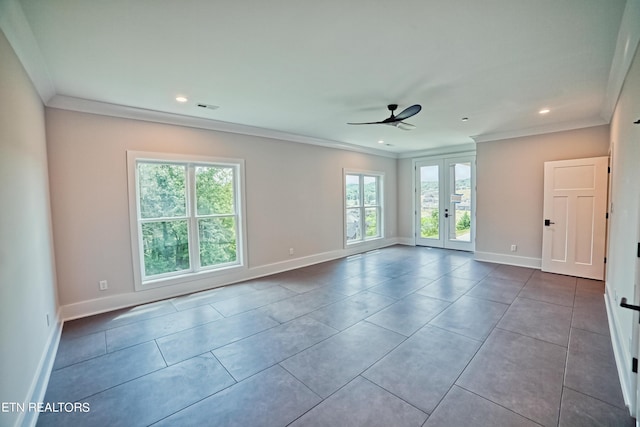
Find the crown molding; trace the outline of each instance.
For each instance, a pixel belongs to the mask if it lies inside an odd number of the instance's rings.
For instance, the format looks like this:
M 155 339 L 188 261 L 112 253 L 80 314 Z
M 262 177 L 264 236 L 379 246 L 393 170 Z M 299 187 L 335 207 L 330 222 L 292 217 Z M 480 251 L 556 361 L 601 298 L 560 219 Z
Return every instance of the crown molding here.
M 397 153 L 370 148 L 347 143 L 311 137 L 263 128 L 208 119 L 122 105 L 60 95 L 55 95 L 46 103 L 47 107 L 107 116 L 123 118 L 181 126 L 231 133 L 288 141 L 356 152 L 395 159 L 399 157 Z
M 530 136 L 580 129 L 609 124 L 609 122 L 600 117 L 596 117 L 588 119 L 557 123 L 544 126 L 534 127 L 510 131 L 482 134 L 470 137 L 477 143 L 480 143 L 508 139 Z
M 55 88 L 42 54 L 29 24 L 25 16 L 21 6 L 17 0 L 0 0 L 0 28 L 9 42 L 24 68 L 44 104 L 45 104 L 55 95 Z
M 463 144 L 449 145 L 445 146 L 437 147 L 429 149 L 409 152 L 399 154 L 398 157 L 400 159 L 413 158 L 433 156 L 449 154 L 455 154 L 467 152 L 475 152 L 476 148 L 476 143 L 465 143 Z
M 601 113 L 602 118 L 608 123 L 611 121 L 615 108 L 625 80 L 630 68 L 640 41 L 640 0 L 627 0 L 619 31 L 615 50 L 610 71 L 605 100 Z

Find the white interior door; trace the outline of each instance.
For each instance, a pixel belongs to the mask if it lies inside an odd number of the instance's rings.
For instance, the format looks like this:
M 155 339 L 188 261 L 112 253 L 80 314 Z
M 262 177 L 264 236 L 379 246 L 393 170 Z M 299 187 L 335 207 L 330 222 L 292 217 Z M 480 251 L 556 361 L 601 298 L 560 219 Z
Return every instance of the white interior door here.
M 542 271 L 581 277 L 603 280 L 605 258 L 606 212 L 608 177 L 608 157 L 593 158 L 546 162 L 544 166 L 544 210 Z
M 470 251 L 474 251 L 475 219 L 474 209 L 475 195 L 475 156 L 459 156 L 454 157 L 425 159 L 416 163 L 416 245 L 438 247 Z

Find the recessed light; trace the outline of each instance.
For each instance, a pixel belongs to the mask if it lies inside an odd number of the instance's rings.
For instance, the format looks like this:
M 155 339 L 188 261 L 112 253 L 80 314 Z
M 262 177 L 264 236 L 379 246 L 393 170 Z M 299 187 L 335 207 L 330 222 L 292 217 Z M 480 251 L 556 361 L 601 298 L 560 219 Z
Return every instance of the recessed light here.
M 380 144 L 384 144 L 384 141 L 383 140 L 379 140 L 378 143 Z
M 189 100 L 185 97 L 183 96 L 178 96 L 174 99 L 178 102 L 183 103 L 185 103 Z
M 542 115 L 546 114 L 550 112 L 550 109 L 546 108 L 544 108 L 539 111 L 539 114 L 543 114 Z

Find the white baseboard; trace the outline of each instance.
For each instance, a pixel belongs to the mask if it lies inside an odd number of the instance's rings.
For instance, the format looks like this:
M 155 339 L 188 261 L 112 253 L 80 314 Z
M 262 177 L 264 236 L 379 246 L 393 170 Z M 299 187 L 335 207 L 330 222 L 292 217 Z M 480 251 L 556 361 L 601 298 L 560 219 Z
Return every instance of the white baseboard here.
M 43 402 L 59 344 L 62 330 L 62 323 L 59 310 L 50 331 L 45 349 L 42 355 L 35 374 L 24 402 Z M 27 426 L 32 427 L 36 425 L 39 413 L 36 411 L 23 411 L 20 415 L 16 422 L 15 426 Z
M 625 349 L 623 343 L 623 337 L 620 336 L 617 319 L 615 315 L 615 311 L 611 304 L 610 297 L 606 291 L 604 297 L 611 339 L 615 361 L 621 385 L 625 405 L 629 408 L 631 416 L 636 416 L 635 403 L 635 392 L 634 387 L 629 376 L 630 368 L 632 366 L 631 355 Z
M 475 251 L 474 256 L 475 260 L 516 266 L 540 269 L 541 267 L 541 258 L 526 257 L 504 254 L 500 253 L 482 252 Z
M 414 238 L 406 237 L 401 237 L 397 238 L 397 244 L 399 244 L 409 246 L 416 246 L 415 244 L 415 240 Z
M 393 245 L 399 243 L 400 238 L 389 238 L 371 241 L 345 248 L 260 266 L 249 268 L 212 278 L 195 280 L 177 285 L 160 287 L 142 291 L 119 294 L 65 305 L 61 307 L 61 318 L 66 321 L 124 308 L 211 289 L 286 271 L 336 259 Z

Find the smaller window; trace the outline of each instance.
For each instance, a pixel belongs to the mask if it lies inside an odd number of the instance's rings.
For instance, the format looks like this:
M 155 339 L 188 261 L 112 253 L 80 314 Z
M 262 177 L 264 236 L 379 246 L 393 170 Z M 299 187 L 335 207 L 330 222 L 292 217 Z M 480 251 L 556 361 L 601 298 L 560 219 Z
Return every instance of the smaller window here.
M 376 239 L 383 237 L 382 181 L 382 174 L 376 173 L 357 173 L 345 171 L 344 179 L 345 185 L 345 236 L 346 244 L 351 244 Z

